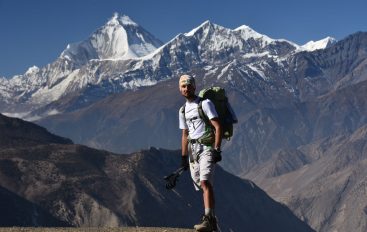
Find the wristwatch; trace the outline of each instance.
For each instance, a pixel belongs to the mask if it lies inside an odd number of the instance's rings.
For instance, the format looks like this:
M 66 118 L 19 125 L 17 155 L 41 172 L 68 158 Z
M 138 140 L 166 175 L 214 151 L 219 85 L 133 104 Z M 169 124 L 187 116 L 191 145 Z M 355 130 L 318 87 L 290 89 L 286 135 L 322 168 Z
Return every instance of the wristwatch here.
M 220 153 L 221 151 L 220 147 L 215 147 L 214 150 Z

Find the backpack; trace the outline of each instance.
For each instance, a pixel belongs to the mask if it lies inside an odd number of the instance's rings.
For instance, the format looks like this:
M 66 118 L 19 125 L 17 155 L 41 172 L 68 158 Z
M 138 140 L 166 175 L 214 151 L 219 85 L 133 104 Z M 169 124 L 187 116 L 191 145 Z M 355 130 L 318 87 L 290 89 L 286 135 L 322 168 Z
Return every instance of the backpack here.
M 203 111 L 202 106 L 202 101 L 206 99 L 211 100 L 215 107 L 218 117 L 220 123 L 222 128 L 222 139 L 230 140 L 233 135 L 233 124 L 238 122 L 235 114 L 229 102 L 225 92 L 225 89 L 220 87 L 211 87 L 203 89 L 199 92 L 198 96 L 200 100 L 198 104 L 198 112 L 201 119 L 203 119 L 207 127 L 208 128 L 212 128 L 210 121 Z M 182 108 L 183 113 L 185 116 L 185 104 Z M 202 138 L 207 141 L 207 138 Z

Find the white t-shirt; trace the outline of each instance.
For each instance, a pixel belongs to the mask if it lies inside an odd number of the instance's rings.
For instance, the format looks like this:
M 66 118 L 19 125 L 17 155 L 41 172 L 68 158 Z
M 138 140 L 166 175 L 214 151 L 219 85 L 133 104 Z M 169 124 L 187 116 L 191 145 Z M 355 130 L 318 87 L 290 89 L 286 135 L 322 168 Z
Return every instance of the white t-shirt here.
M 181 108 L 179 114 L 179 128 L 182 129 L 188 129 L 189 131 L 189 137 L 192 139 L 197 139 L 201 137 L 205 132 L 205 122 L 204 120 L 200 118 L 198 111 L 198 104 L 200 100 L 200 98 L 196 98 L 193 102 L 188 102 L 188 100 L 185 104 L 185 115 L 181 112 Z M 204 112 L 204 113 L 210 120 L 214 118 L 218 117 L 214 104 L 208 99 L 206 99 L 202 101 L 202 108 Z M 186 119 L 185 121 L 185 117 L 186 115 Z

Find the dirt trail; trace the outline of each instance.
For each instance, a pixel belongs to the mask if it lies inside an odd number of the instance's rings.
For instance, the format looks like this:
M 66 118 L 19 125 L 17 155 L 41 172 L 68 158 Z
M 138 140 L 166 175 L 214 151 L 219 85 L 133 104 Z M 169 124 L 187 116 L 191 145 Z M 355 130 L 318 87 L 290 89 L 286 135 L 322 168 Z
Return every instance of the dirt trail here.
M 110 228 L 57 228 L 52 228 L 40 227 L 36 228 L 32 227 L 9 227 L 5 228 L 0 228 L 0 232 L 191 232 L 195 231 L 193 229 L 171 228 L 167 228 L 139 227 L 132 227 Z

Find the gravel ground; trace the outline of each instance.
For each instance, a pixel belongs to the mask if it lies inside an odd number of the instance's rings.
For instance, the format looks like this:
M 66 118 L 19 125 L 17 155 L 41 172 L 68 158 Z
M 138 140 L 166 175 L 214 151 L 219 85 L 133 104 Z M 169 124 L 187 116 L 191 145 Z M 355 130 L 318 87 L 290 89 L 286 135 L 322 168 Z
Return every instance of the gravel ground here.
M 144 227 L 140 227 L 108 228 L 52 228 L 40 227 L 36 228 L 30 227 L 8 227 L 6 228 L 0 228 L 0 232 L 191 232 L 195 231 L 193 229 L 171 228 L 162 228 Z

